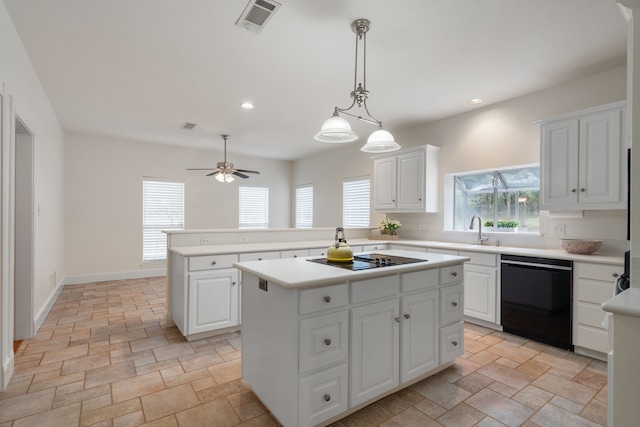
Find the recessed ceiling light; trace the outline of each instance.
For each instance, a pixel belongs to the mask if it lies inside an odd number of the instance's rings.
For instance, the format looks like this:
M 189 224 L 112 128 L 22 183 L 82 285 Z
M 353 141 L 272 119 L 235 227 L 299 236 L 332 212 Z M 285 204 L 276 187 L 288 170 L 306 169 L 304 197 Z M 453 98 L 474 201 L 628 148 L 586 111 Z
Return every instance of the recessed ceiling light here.
M 255 106 L 251 103 L 249 102 L 245 102 L 241 104 L 241 107 L 244 109 L 253 109 L 254 107 Z
M 469 101 L 469 104 L 474 105 L 475 105 L 479 104 L 483 102 L 483 99 L 481 98 L 474 98 Z

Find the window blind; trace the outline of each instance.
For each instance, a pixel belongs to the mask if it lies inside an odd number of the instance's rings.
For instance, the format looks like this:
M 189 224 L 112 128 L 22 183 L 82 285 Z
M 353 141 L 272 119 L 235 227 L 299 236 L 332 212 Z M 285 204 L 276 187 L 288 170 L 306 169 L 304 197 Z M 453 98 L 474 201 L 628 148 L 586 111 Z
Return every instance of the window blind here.
M 343 227 L 370 227 L 370 181 L 369 177 L 361 178 L 344 179 L 343 184 Z
M 313 185 L 304 185 L 296 187 L 296 221 L 295 228 L 313 228 Z
M 239 228 L 268 228 L 269 212 L 269 191 L 268 187 L 251 187 L 239 186 Z
M 143 262 L 161 261 L 166 259 L 167 248 L 166 243 L 166 234 L 161 230 L 177 230 L 184 229 L 184 182 L 180 181 L 157 178 L 143 178 Z

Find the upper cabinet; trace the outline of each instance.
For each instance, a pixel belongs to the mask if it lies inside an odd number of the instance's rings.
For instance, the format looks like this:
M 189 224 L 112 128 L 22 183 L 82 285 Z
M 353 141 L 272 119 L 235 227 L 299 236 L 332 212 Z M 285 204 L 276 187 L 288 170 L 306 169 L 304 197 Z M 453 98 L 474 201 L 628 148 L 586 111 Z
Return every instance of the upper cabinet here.
M 626 151 L 624 145 L 626 104 L 624 101 L 541 121 L 541 196 L 540 209 L 549 210 L 581 210 L 626 209 Z
M 438 169 L 439 147 L 426 145 L 423 146 L 374 157 L 374 212 L 438 212 Z

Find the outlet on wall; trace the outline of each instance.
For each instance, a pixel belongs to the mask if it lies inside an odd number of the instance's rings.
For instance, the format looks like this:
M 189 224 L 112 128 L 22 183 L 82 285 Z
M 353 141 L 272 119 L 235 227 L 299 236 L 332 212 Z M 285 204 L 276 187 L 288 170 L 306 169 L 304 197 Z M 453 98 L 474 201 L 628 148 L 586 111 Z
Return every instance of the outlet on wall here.
M 564 236 L 565 234 L 565 224 L 554 224 L 552 227 L 552 234 L 555 236 Z
M 210 239 L 208 238 L 201 238 L 200 240 L 200 244 L 203 245 L 208 244 L 210 243 Z
M 248 237 L 243 236 L 242 235 L 239 239 L 241 243 L 245 243 L 248 242 Z

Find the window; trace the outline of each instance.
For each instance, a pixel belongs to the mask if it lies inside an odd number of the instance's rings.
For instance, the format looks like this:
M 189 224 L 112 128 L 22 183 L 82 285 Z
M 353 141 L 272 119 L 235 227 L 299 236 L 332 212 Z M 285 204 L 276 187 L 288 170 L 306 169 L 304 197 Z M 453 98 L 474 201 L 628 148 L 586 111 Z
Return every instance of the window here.
M 268 187 L 253 187 L 239 186 L 239 228 L 268 228 L 269 210 L 269 191 Z
M 296 221 L 295 228 L 313 228 L 313 186 L 311 185 L 296 186 Z
M 162 230 L 179 230 L 184 229 L 184 181 L 144 177 L 143 182 L 143 262 L 166 261 L 167 246 L 166 235 Z
M 539 190 L 540 182 L 538 165 L 529 165 L 498 170 L 482 171 L 460 174 L 453 177 L 454 198 L 453 196 L 454 210 L 453 230 L 467 230 L 474 215 L 479 216 L 483 222 L 483 227 L 497 231 L 504 231 L 539 232 Z
M 369 177 L 354 178 L 345 179 L 343 183 L 343 227 L 370 227 L 370 181 Z

